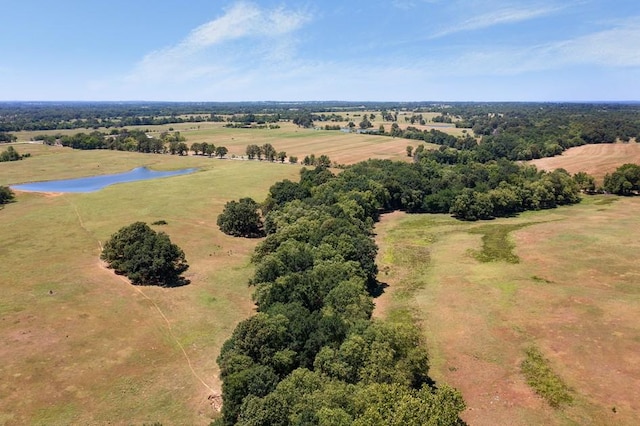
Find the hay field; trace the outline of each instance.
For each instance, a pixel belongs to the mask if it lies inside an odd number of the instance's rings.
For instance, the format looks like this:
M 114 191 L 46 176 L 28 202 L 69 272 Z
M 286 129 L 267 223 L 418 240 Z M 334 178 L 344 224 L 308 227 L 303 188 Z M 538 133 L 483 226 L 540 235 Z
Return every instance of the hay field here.
M 131 126 L 127 128 L 144 130 L 155 137 L 166 131 L 179 131 L 185 138 L 188 145 L 197 142 L 212 143 L 217 146 L 226 146 L 229 150 L 228 156 L 244 157 L 247 144 L 261 145 L 271 143 L 277 151 L 284 151 L 289 155 L 297 156 L 300 162 L 307 155 L 328 155 L 332 161 L 341 164 L 352 164 L 371 158 L 389 159 L 404 161 L 411 160 L 406 155 L 406 146 L 411 145 L 415 147 L 422 142 L 408 139 L 331 131 L 300 128 L 292 123 L 283 121 L 278 123 L 280 129 L 244 129 L 226 128 L 223 123 L 213 122 L 191 123 L 180 123 L 155 126 Z M 75 130 L 15 132 L 20 142 L 26 142 L 38 135 L 53 134 L 71 135 L 82 132 L 89 133 L 93 129 L 73 129 Z M 457 129 L 451 124 L 432 123 L 424 126 L 416 125 L 413 126 L 427 131 L 432 128 L 459 136 L 464 129 Z M 372 120 L 373 130 L 383 124 L 388 132 L 392 123 L 380 120 L 380 114 L 377 112 L 377 120 Z M 358 123 L 364 114 L 351 112 L 350 115 L 343 114 L 344 118 Z M 316 126 L 324 128 L 325 124 L 346 126 L 348 121 L 342 122 L 315 122 Z M 404 129 L 410 124 L 404 122 L 405 112 L 399 115 L 398 123 Z M 438 149 L 437 145 L 427 144 L 427 148 Z M 108 131 L 106 128 L 99 131 Z
M 618 167 L 626 163 L 631 163 L 640 164 L 640 143 L 626 143 L 586 145 L 569 149 L 559 156 L 539 159 L 531 161 L 530 164 L 536 165 L 539 169 L 548 170 L 553 170 L 559 168 L 563 168 L 573 174 L 582 171 L 584 171 L 594 176 L 599 184 L 602 184 L 605 174 L 613 172 Z
M 18 192 L 17 201 L 0 209 L 0 360 L 0 424 L 138 424 L 160 422 L 167 424 L 208 424 L 215 413 L 215 401 L 208 398 L 221 390 L 216 359 L 220 347 L 238 322 L 252 313 L 251 289 L 246 284 L 252 270 L 248 260 L 257 241 L 227 237 L 214 224 L 226 201 L 248 195 L 262 201 L 271 183 L 286 178 L 297 179 L 299 166 L 105 151 L 75 151 L 71 149 L 19 144 L 18 151 L 34 153 L 32 158 L 0 165 L 0 184 L 118 172 L 145 165 L 158 169 L 197 167 L 201 170 L 191 175 L 116 185 L 95 193 L 58 195 Z M 134 287 L 101 266 L 99 260 L 100 244 L 121 227 L 136 221 L 151 222 L 162 219 L 169 225 L 153 227 L 166 233 L 184 250 L 191 268 L 185 273 L 191 284 L 178 288 Z
M 376 229 L 381 246 L 380 261 L 380 279 L 390 285 L 378 303 L 383 316 L 401 316 L 413 318 L 421 325 L 430 354 L 433 377 L 460 389 L 468 406 L 462 417 L 471 425 L 588 424 L 636 425 L 640 410 L 637 392 L 640 387 L 640 267 L 636 259 L 640 244 L 634 231 L 640 228 L 640 199 L 598 196 L 585 199 L 581 205 L 523 214 L 516 218 L 477 223 L 460 222 L 444 215 L 406 215 L 398 212 L 385 217 Z M 551 368 L 571 389 L 573 404 L 554 410 L 527 385 L 520 366 L 529 347 L 537 348 L 549 361 Z M 476 255 L 483 247 L 483 236 L 498 236 L 495 250 L 506 259 L 515 254 L 518 264 L 499 260 L 488 263 L 478 262 Z

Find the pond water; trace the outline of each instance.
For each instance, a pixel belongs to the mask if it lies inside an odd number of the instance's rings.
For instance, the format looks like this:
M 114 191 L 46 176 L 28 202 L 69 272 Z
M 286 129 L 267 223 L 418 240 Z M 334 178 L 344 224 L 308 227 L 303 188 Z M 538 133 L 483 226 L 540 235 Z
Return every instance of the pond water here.
M 193 168 L 171 171 L 157 171 L 151 170 L 145 167 L 139 167 L 128 172 L 116 174 L 95 176 L 83 178 L 64 180 L 38 182 L 15 185 L 11 185 L 12 189 L 25 191 L 44 192 L 81 193 L 92 192 L 97 191 L 105 187 L 113 184 L 160 178 L 187 174 L 195 172 L 197 169 Z

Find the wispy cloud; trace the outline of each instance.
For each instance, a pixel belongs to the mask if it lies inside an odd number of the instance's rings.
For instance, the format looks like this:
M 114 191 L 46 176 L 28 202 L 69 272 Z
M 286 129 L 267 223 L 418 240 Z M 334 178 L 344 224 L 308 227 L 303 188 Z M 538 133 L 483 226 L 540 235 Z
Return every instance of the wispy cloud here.
M 471 31 L 492 27 L 498 25 L 511 24 L 534 19 L 553 14 L 563 9 L 563 7 L 551 6 L 544 6 L 535 8 L 505 8 L 499 9 L 473 17 L 459 23 L 452 23 L 449 28 L 444 29 L 432 35 L 430 38 L 434 39 L 455 33 Z
M 453 68 L 458 74 L 477 75 L 515 75 L 524 73 L 573 67 L 583 65 L 591 67 L 596 66 L 607 68 L 623 68 L 640 67 L 640 16 L 613 27 L 574 38 L 530 47 L 514 46 L 509 48 L 480 50 L 476 49 L 465 54 L 459 55 Z
M 409 10 L 414 8 L 422 4 L 427 3 L 436 3 L 440 1 L 441 0 L 393 0 L 392 5 L 400 9 L 405 10 Z
M 296 11 L 279 8 L 268 10 L 249 2 L 242 1 L 235 4 L 221 16 L 192 30 L 183 40 L 173 45 L 149 53 L 138 63 L 127 78 L 129 82 L 141 82 L 169 80 L 178 82 L 192 80 L 203 76 L 231 72 L 235 63 L 241 61 L 248 62 L 262 59 L 266 60 L 281 59 L 292 49 L 293 43 L 287 36 L 301 27 L 310 19 L 309 15 L 301 11 Z M 243 48 L 241 41 L 254 40 L 253 46 L 261 45 L 265 39 L 271 42 L 269 51 L 249 47 Z

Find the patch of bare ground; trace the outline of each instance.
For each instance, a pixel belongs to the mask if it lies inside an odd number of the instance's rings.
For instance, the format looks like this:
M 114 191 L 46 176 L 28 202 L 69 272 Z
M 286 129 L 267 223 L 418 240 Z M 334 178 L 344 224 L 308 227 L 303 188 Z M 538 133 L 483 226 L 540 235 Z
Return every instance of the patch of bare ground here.
M 594 176 L 601 184 L 605 174 L 613 172 L 618 167 L 626 163 L 631 163 L 640 164 L 640 143 L 630 143 L 600 144 L 590 145 L 586 145 L 569 149 L 559 156 L 539 159 L 528 162 L 534 165 L 539 169 L 552 171 L 558 168 L 563 168 L 573 174 L 582 171 L 586 172 Z

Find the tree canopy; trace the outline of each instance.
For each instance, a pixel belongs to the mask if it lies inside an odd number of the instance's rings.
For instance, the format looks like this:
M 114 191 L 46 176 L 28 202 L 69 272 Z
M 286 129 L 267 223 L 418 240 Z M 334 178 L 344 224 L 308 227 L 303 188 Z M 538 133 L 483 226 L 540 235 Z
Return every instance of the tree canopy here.
M 119 229 L 105 244 L 101 257 L 116 273 L 126 275 L 133 284 L 152 285 L 157 285 L 170 287 L 183 285 L 188 282 L 180 275 L 188 269 L 184 253 L 177 245 L 172 243 L 168 235 L 163 232 L 156 232 L 143 222 L 137 222 Z
M 244 198 L 237 201 L 231 201 L 225 204 L 224 211 L 217 217 L 217 224 L 223 232 L 229 235 L 241 237 L 260 237 L 264 235 L 262 220 L 259 211 L 259 204 L 250 198 Z
M 9 187 L 5 186 L 0 186 L 0 205 L 6 204 L 14 200 L 14 194 L 12 190 Z

